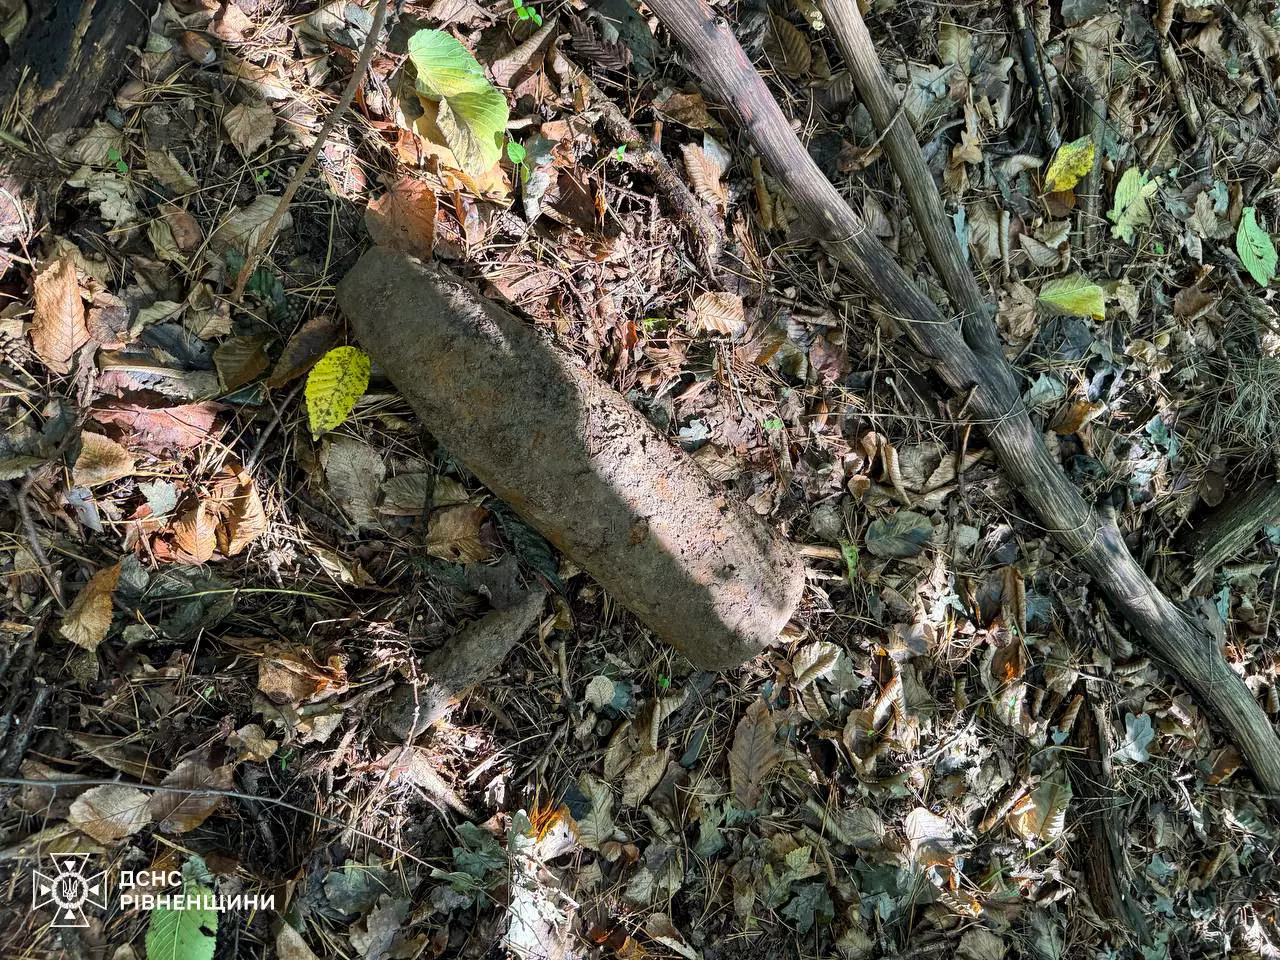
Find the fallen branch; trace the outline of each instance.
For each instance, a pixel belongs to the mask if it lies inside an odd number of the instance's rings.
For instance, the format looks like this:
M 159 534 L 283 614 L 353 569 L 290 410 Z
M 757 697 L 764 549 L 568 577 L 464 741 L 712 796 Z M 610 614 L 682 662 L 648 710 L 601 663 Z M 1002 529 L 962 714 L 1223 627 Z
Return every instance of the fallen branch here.
M 817 167 L 727 25 L 700 0 L 647 0 L 648 5 L 682 48 L 687 69 L 733 111 L 752 143 L 788 190 L 800 214 L 825 238 L 827 247 L 861 286 L 897 316 L 909 341 L 931 359 L 934 371 L 964 406 L 970 422 L 983 428 L 1005 472 L 1073 559 L 1094 578 L 1100 589 L 1145 640 L 1151 652 L 1170 666 L 1217 718 L 1249 759 L 1255 775 L 1268 793 L 1280 795 L 1280 742 L 1264 712 L 1205 628 L 1182 612 L 1154 584 L 1129 553 L 1114 522 L 1105 522 L 1082 498 L 1045 445 L 1029 417 L 1008 362 L 981 350 L 986 336 L 970 329 L 968 337 L 921 292 Z M 916 223 L 925 232 L 929 219 Z

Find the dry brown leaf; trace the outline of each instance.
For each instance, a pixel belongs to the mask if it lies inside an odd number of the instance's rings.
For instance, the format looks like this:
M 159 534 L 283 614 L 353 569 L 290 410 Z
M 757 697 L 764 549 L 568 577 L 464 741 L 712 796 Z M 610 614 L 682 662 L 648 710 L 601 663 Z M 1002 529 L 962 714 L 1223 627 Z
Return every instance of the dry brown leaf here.
M 267 532 L 268 523 L 264 508 L 251 475 L 242 471 L 236 479 L 235 484 L 221 504 L 221 519 L 217 527 L 217 540 L 219 552 L 228 557 L 237 555 L 254 540 Z
M 273 701 L 279 703 L 299 703 L 321 699 L 346 690 L 348 679 L 341 658 L 332 655 L 324 665 L 317 664 L 307 647 L 279 644 L 267 646 L 261 653 L 258 672 L 258 689 Z
M 481 528 L 488 516 L 488 511 L 481 507 L 470 504 L 456 504 L 433 511 L 428 527 L 427 551 L 432 556 L 464 564 L 482 561 L 490 556 L 490 548 L 481 541 Z
M 1062 834 L 1065 824 L 1067 810 L 1072 796 L 1072 790 L 1065 774 L 1059 770 L 1046 777 L 1024 803 L 1015 806 L 1006 817 L 1011 829 L 1029 843 L 1053 842 Z
M 770 19 L 770 31 L 765 42 L 766 52 L 773 63 L 784 75 L 793 78 L 800 78 L 809 74 L 812 63 L 812 55 L 809 43 L 803 32 L 783 18 L 773 15 Z
M 147 168 L 154 179 L 175 195 L 182 195 L 195 191 L 199 185 L 170 150 L 148 150 L 145 155 Z
M 694 318 L 699 331 L 705 333 L 716 333 L 737 336 L 744 332 L 747 327 L 742 298 L 733 294 L 712 291 L 700 294 L 693 303 Z
M 337 341 L 342 329 L 342 322 L 336 315 L 322 314 L 307 321 L 290 338 L 265 383 L 268 387 L 275 389 L 307 372 Z
M 64 254 L 44 267 L 36 274 L 34 282 L 34 314 L 30 329 L 31 340 L 36 353 L 51 371 L 61 374 L 69 372 L 75 352 L 90 339 L 85 320 L 85 308 L 81 297 L 75 264 L 71 257 Z
M 664 750 L 655 753 L 638 755 L 627 769 L 622 780 L 622 802 L 624 806 L 639 807 L 662 779 L 668 765 L 668 751 Z
M 123 431 L 134 447 L 159 455 L 175 450 L 185 452 L 209 441 L 216 429 L 218 415 L 226 408 L 212 401 L 161 407 L 149 407 L 142 404 L 111 398 L 105 398 L 96 402 L 89 415 L 90 419 L 111 429 Z
M 434 191 L 424 183 L 407 175 L 391 185 L 386 193 L 369 203 L 365 216 L 366 228 L 376 244 L 392 248 L 424 260 L 429 260 L 433 254 L 437 199 Z
M 731 781 L 735 796 L 743 809 L 753 810 L 763 795 L 766 783 L 781 760 L 781 755 L 776 738 L 776 724 L 765 701 L 757 699 L 750 705 L 737 726 L 729 758 Z
M 1070 435 L 1076 433 L 1086 425 L 1101 416 L 1108 409 L 1104 401 L 1079 401 L 1069 405 L 1063 409 L 1053 423 L 1052 428 L 1055 432 L 1061 435 Z
M 90 487 L 114 481 L 132 474 L 135 468 L 135 457 L 118 443 L 102 435 L 85 431 L 81 436 L 81 448 L 73 469 L 73 484 L 78 487 Z
M 224 254 L 229 249 L 234 249 L 243 253 L 255 246 L 280 202 L 280 197 L 261 195 L 248 205 L 238 208 L 219 225 L 210 238 L 209 246 L 215 253 Z M 292 215 L 286 210 L 276 228 L 277 232 L 289 229 L 292 225 Z
M 274 132 L 275 124 L 275 114 L 269 105 L 262 101 L 238 104 L 223 116 L 223 125 L 233 146 L 247 159 L 254 155 L 262 146 L 269 142 Z
M 695 195 L 707 202 L 718 206 L 727 202 L 727 194 L 721 182 L 723 171 L 719 163 L 701 147 L 693 144 L 682 144 L 681 148 L 686 170 Z
M 112 768 L 145 783 L 156 783 L 164 769 L 151 761 L 151 750 L 138 744 L 126 742 L 117 737 L 75 732 L 68 732 L 67 739 L 91 756 Z
M 720 126 L 711 116 L 702 95 L 698 91 L 686 92 L 672 91 L 654 101 L 653 108 L 662 118 L 696 130 L 716 129 Z
M 197 564 L 206 563 L 211 559 L 217 544 L 216 533 L 218 519 L 215 505 L 206 499 L 188 503 L 173 524 L 174 543 L 176 557 L 184 562 Z
M 121 574 L 121 562 L 96 572 L 78 594 L 66 614 L 60 628 L 60 633 L 64 638 L 90 652 L 94 651 L 106 637 L 112 622 L 112 595 Z
M 248 39 L 255 29 L 254 23 L 236 3 L 229 0 L 223 2 L 209 24 L 209 31 L 219 39 L 232 43 L 239 43 Z
M 248 724 L 229 734 L 227 741 L 228 745 L 237 751 L 236 762 L 264 762 L 274 755 L 279 746 L 279 741 L 267 738 L 264 729 L 256 724 Z
M 161 783 L 161 788 L 168 787 L 180 792 L 172 792 L 162 789 L 156 791 L 150 800 L 149 811 L 152 819 L 158 822 L 160 831 L 169 834 L 185 833 L 199 826 L 213 813 L 223 800 L 222 795 L 187 792 L 205 789 L 231 790 L 233 782 L 233 767 L 229 765 L 212 768 L 203 760 L 189 759 L 179 764 Z
M 95 787 L 78 797 L 71 805 L 68 821 L 79 830 L 101 843 L 110 843 L 132 835 L 150 823 L 149 799 L 146 793 L 134 787 L 113 784 Z
M 161 211 L 169 227 L 176 245 L 181 252 L 189 254 L 198 250 L 204 240 L 203 230 L 194 216 L 184 209 L 174 204 L 166 203 L 161 207 Z
M 266 338 L 259 336 L 236 336 L 227 338 L 214 352 L 214 360 L 220 382 L 225 390 L 232 391 L 253 381 L 265 371 L 270 361 L 266 352 Z

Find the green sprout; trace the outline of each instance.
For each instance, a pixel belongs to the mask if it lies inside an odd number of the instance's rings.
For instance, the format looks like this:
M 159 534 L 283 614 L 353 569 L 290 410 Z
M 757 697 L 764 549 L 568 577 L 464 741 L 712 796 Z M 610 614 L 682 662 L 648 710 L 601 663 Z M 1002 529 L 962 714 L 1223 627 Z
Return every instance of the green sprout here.
M 128 165 L 123 159 L 119 150 L 113 147 L 108 150 L 107 157 L 108 161 L 115 166 L 117 172 L 123 175 L 128 173 L 129 169 Z
M 543 18 L 533 7 L 526 4 L 521 0 L 512 0 L 513 9 L 520 20 L 530 20 L 536 25 L 540 27 L 543 23 Z

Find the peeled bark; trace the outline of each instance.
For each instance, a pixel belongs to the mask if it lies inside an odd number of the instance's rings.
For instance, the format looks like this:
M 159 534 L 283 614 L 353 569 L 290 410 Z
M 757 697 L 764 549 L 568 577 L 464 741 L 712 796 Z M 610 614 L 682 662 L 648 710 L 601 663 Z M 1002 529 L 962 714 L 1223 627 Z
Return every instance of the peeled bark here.
M 740 664 L 774 641 L 798 604 L 805 578 L 799 555 L 662 436 L 623 397 L 546 342 L 530 327 L 445 270 L 378 247 L 365 254 L 338 286 L 338 299 L 359 339 L 437 438 L 479 479 L 659 636 L 701 667 L 714 669 Z

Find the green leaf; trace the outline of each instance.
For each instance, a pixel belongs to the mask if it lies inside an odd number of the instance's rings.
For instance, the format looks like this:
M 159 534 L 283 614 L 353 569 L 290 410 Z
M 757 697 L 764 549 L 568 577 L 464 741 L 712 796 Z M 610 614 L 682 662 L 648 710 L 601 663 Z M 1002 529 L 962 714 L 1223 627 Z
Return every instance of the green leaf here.
M 1256 207 L 1248 206 L 1243 209 L 1236 237 L 1236 249 L 1242 263 L 1256 282 L 1261 286 L 1266 286 L 1276 277 L 1277 267 L 1277 251 L 1269 234 L 1261 228 L 1256 219 Z
M 326 353 L 309 373 L 305 390 L 305 398 L 313 437 L 317 437 L 334 429 L 343 422 L 368 386 L 371 366 L 369 356 L 356 347 L 345 346 L 333 349 Z
M 439 103 L 438 125 L 464 172 L 479 175 L 490 169 L 501 158 L 503 137 L 509 115 L 506 96 L 489 82 L 483 68 L 462 43 L 448 33 L 437 30 L 420 30 L 411 37 L 408 44 L 409 57 L 417 70 L 417 89 L 424 96 Z
M 840 547 L 841 553 L 845 562 L 848 578 L 851 584 L 857 583 L 857 568 L 859 553 L 857 546 L 853 543 L 845 540 L 840 540 Z
M 1101 287 L 1079 274 L 1074 274 L 1067 277 L 1048 281 L 1042 286 L 1038 296 L 1038 301 L 1049 307 L 1052 311 L 1062 315 L 1089 317 L 1099 320 L 1105 319 L 1105 293 Z
M 1090 136 L 1086 136 L 1060 146 L 1047 171 L 1045 179 L 1045 192 L 1059 192 L 1073 188 L 1078 182 L 1092 170 L 1097 147 Z
M 866 546 L 871 553 L 880 558 L 906 558 L 918 555 L 932 539 L 933 528 L 927 517 L 913 511 L 901 510 L 891 515 L 874 521 L 869 527 L 866 534 Z
M 445 99 L 491 86 L 481 65 L 464 45 L 452 35 L 440 30 L 420 30 L 410 37 L 407 46 L 408 55 L 417 70 L 417 88 L 425 96 L 433 100 Z
M 211 960 L 215 951 L 218 916 L 214 910 L 201 907 L 179 910 L 156 907 L 151 910 L 145 943 L 147 960 Z M 212 891 L 202 884 L 187 882 L 178 896 L 203 898 L 212 895 Z
M 513 140 L 507 141 L 506 150 L 508 159 L 514 164 L 518 165 L 523 164 L 527 156 L 527 150 L 523 145 Z
M 1152 217 L 1148 201 L 1159 187 L 1159 178 L 1149 181 L 1147 175 L 1134 166 L 1125 171 L 1117 185 L 1113 200 L 1113 205 L 1107 216 L 1113 223 L 1112 236 L 1126 243 L 1133 243 L 1135 228 L 1151 223 Z
M 490 86 L 484 90 L 471 91 L 441 100 L 437 117 L 437 124 L 464 172 L 479 176 L 491 168 L 501 158 L 503 138 L 508 118 L 508 106 L 504 94 L 495 87 Z

